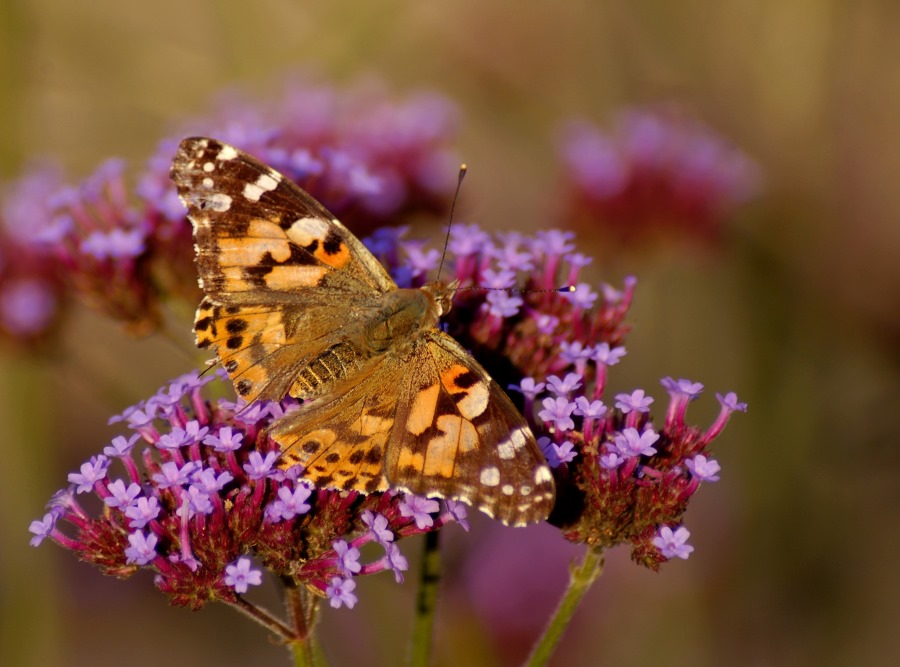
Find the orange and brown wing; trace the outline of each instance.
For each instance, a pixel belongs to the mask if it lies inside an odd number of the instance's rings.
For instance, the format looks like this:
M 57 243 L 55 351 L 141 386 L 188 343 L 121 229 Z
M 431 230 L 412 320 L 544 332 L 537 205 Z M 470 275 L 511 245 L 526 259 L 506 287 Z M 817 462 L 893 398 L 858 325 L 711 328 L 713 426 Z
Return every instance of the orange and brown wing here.
M 198 346 L 213 348 L 241 395 L 249 401 L 259 398 L 279 399 L 287 393 L 298 370 L 325 352 L 339 340 L 335 332 L 355 317 L 362 317 L 378 302 L 378 295 L 397 287 L 380 263 L 337 219 L 294 183 L 247 154 L 214 139 L 188 138 L 181 142 L 170 171 L 194 228 L 200 287 L 207 293 L 194 320 Z
M 452 337 L 433 329 L 417 350 L 411 371 L 405 379 L 398 404 L 392 435 L 394 443 L 385 464 L 385 474 L 392 486 L 420 495 L 456 499 L 470 504 L 507 524 L 522 525 L 546 519 L 553 507 L 555 492 L 553 476 L 525 420 L 502 390 L 479 364 Z

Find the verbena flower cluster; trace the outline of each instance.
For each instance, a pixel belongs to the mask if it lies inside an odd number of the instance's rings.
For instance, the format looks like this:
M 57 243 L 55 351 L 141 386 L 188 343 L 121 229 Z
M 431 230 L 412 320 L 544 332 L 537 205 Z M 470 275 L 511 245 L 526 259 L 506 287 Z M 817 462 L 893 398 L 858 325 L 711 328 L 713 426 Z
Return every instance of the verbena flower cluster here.
M 145 566 L 156 572 L 156 585 L 177 604 L 198 607 L 213 599 L 231 601 L 262 578 L 245 554 L 274 574 L 322 593 L 336 606 L 355 604 L 354 576 L 391 569 L 399 579 L 407 563 L 396 544 L 402 537 L 438 529 L 454 519 L 465 525 L 465 505 L 386 492 L 368 495 L 315 489 L 303 482 L 299 469 L 278 470 L 276 445 L 265 436 L 265 427 L 286 410 L 299 409 L 294 401 L 245 405 L 203 399 L 202 385 L 213 378 L 188 375 L 161 389 L 155 396 L 112 419 L 131 428 L 131 436 L 121 435 L 69 477 L 69 486 L 54 496 L 43 519 L 31 525 L 34 545 L 48 537 L 109 574 L 125 576 Z M 708 450 L 733 410 L 745 409 L 732 393 L 720 398 L 722 415 L 705 430 L 685 423 L 686 406 L 701 393 L 701 385 L 684 380 L 663 380 L 670 401 L 661 421 L 650 419 L 652 398 L 641 388 L 606 399 L 607 370 L 624 357 L 625 316 L 634 294 L 635 280 L 629 278 L 621 291 L 605 284 L 598 292 L 577 278 L 587 259 L 574 251 L 572 232 L 547 231 L 530 238 L 511 233 L 492 236 L 474 225 L 454 226 L 449 245 L 452 270 L 463 286 L 509 287 L 521 280 L 532 290 L 572 282 L 575 291 L 515 293 L 462 290 L 446 321 L 447 328 L 473 352 L 499 382 L 511 383 L 523 400 L 523 408 L 555 473 L 559 498 L 550 520 L 570 540 L 603 547 L 629 542 L 636 561 L 654 569 L 665 559 L 688 556 L 687 530 L 679 525 L 689 500 L 702 482 L 718 480 L 719 467 Z M 439 251 L 405 239 L 402 229 L 382 229 L 366 242 L 402 285 L 417 285 L 438 268 Z M 361 564 L 359 547 L 373 541 L 384 550 L 377 560 Z M 100 511 L 90 512 L 81 496 L 99 498 Z
M 364 82 L 342 88 L 294 79 L 277 99 L 264 103 L 244 101 L 236 93 L 222 102 L 220 116 L 186 123 L 170 138 L 164 139 L 130 186 L 125 160 L 108 159 L 78 185 L 64 185 L 58 171 L 38 170 L 6 189 L 2 212 L 4 227 L 16 236 L 13 248 L 0 236 L 0 311 L 14 313 L 2 319 L 10 334 L 26 338 L 49 328 L 64 296 L 74 293 L 105 314 L 126 324 L 133 333 L 144 334 L 159 328 L 166 299 L 199 300 L 193 257 L 192 230 L 168 173 L 179 139 L 191 134 L 212 136 L 233 144 L 269 164 L 297 182 L 359 234 L 412 213 L 447 209 L 458 163 L 452 147 L 457 133 L 456 109 L 446 98 L 425 91 L 397 101 L 375 83 Z M 65 275 L 64 292 L 48 276 Z
M 408 565 L 395 540 L 436 529 L 453 520 L 467 528 L 465 507 L 452 501 L 442 503 L 391 492 L 367 496 L 312 488 L 299 477 L 300 469 L 279 470 L 277 448 L 262 430 L 272 419 L 298 407 L 295 402 L 244 404 L 204 398 L 202 386 L 212 381 L 228 382 L 214 373 L 201 377 L 192 372 L 163 387 L 158 393 L 109 420 L 126 425 L 131 433 L 116 436 L 103 450 L 68 476 L 69 485 L 53 496 L 44 517 L 30 526 L 35 547 L 48 537 L 111 576 L 126 577 L 145 567 L 155 571 L 155 585 L 177 605 L 199 608 L 213 599 L 231 603 L 250 586 L 262 583 L 261 571 L 251 564 L 257 562 L 275 575 L 321 593 L 336 607 L 356 604 L 354 577 L 391 569 L 400 583 Z M 378 545 L 381 555 L 367 563 L 361 562 L 360 547 L 370 543 Z
M 752 160 L 701 122 L 674 109 L 630 109 L 620 114 L 612 131 L 604 131 L 585 121 L 573 121 L 564 126 L 559 144 L 559 154 L 563 165 L 568 196 L 567 225 L 577 229 L 607 229 L 622 241 L 644 240 L 652 234 L 666 232 L 706 240 L 720 238 L 724 222 L 736 207 L 752 198 L 760 187 L 760 170 Z

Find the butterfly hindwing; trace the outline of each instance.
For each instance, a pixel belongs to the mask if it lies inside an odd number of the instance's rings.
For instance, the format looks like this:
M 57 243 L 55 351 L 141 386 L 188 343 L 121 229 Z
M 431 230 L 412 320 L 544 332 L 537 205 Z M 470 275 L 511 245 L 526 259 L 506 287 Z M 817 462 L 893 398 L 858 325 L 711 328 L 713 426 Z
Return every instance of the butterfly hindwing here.
M 552 475 L 525 420 L 499 386 L 475 360 L 450 336 L 436 329 L 428 331 L 411 364 L 412 372 L 405 377 L 396 415 L 395 433 L 398 446 L 390 450 L 385 465 L 385 473 L 392 485 L 418 495 L 449 498 L 463 501 L 512 526 L 531 523 L 547 516 L 554 502 L 554 484 Z

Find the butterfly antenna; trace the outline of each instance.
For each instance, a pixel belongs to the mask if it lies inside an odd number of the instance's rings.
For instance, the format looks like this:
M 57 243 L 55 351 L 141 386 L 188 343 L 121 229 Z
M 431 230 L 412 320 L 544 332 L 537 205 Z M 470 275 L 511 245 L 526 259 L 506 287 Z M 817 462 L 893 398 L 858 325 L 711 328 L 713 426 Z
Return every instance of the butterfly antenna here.
M 440 276 L 445 259 L 449 242 L 455 208 L 461 188 L 462 183 L 467 171 L 467 165 L 463 163 L 460 165 L 456 189 L 452 200 L 448 225 L 447 234 L 437 276 L 437 279 L 440 280 Z

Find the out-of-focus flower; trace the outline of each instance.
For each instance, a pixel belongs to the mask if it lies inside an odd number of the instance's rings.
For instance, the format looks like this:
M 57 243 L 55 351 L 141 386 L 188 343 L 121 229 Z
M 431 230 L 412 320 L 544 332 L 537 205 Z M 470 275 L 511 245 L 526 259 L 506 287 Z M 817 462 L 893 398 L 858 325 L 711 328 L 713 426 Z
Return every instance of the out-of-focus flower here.
M 23 181 L 24 196 L 13 197 L 3 216 L 14 230 L 26 229 L 18 220 L 25 217 L 43 256 L 51 258 L 50 268 L 65 275 L 67 285 L 92 306 L 139 334 L 152 332 L 161 324 L 165 300 L 179 298 L 195 304 L 200 298 L 194 265 L 192 231 L 168 173 L 180 138 L 192 133 L 213 136 L 233 144 L 277 169 L 303 187 L 360 236 L 389 220 L 396 222 L 408 214 L 443 211 L 448 207 L 458 163 L 453 148 L 457 132 L 456 108 L 446 98 L 427 91 L 397 97 L 371 81 L 342 88 L 296 79 L 286 85 L 281 95 L 267 102 L 251 102 L 235 92 L 224 99 L 217 113 L 185 124 L 177 136 L 162 140 L 131 186 L 124 160 L 108 159 L 80 184 L 62 187 L 58 177 L 50 190 L 40 181 Z M 43 279 L 43 272 L 13 271 L 8 280 L 0 272 L 0 317 L 12 336 L 26 337 L 49 328 L 57 309 L 56 284 Z M 0 236 L 0 257 L 17 255 L 6 249 Z M 419 272 L 433 259 L 429 254 L 420 258 Z
M 640 241 L 653 234 L 664 232 L 716 240 L 728 217 L 737 207 L 754 197 L 760 188 L 760 170 L 752 160 L 707 126 L 683 113 L 658 109 L 631 109 L 620 114 L 613 130 L 606 132 L 585 121 L 572 121 L 563 127 L 559 149 L 569 201 L 568 225 L 585 230 L 608 229 L 621 240 Z
M 18 180 L 0 186 L 0 339 L 28 346 L 47 340 L 58 327 L 65 304 L 65 287 L 61 271 L 53 256 L 41 242 L 52 219 L 52 212 L 48 202 L 61 183 L 61 172 L 47 165 L 31 166 Z

